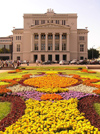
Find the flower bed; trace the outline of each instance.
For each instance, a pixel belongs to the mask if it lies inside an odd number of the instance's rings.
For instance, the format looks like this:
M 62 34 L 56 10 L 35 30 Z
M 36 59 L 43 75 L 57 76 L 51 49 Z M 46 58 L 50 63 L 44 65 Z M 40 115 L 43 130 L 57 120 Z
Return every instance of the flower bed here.
M 5 134 L 10 133 L 29 133 L 40 134 L 48 133 L 57 134 L 59 133 L 64 134 L 69 132 L 70 133 L 84 133 L 88 131 L 88 133 L 94 133 L 98 132 L 98 129 L 92 126 L 88 120 L 83 116 L 85 114 L 81 113 L 81 115 L 78 109 L 77 108 L 78 99 L 63 100 L 57 101 L 53 103 L 54 102 L 48 101 L 41 101 L 41 102 L 34 100 L 30 99 L 26 101 L 26 104 L 25 115 L 22 116 L 17 122 L 6 128 L 5 133 Z
M 97 95 L 93 95 L 89 93 L 85 93 L 73 91 L 67 89 L 76 86 L 76 87 L 83 84 L 84 84 L 88 86 L 91 86 L 86 83 L 90 82 L 90 84 L 96 84 L 93 82 L 98 82 L 93 80 L 91 80 L 88 78 L 83 78 L 78 75 L 70 74 L 70 75 L 63 72 L 51 71 L 47 71 L 49 72 L 40 72 L 35 75 L 30 74 L 26 74 L 21 77 L 23 78 L 16 78 L 12 80 L 19 85 L 16 86 L 15 87 L 13 83 L 13 87 L 9 88 L 11 90 L 12 88 L 13 92 L 14 93 L 8 93 L 7 98 L 11 97 L 14 103 L 16 104 L 16 107 L 14 108 L 12 116 L 9 117 L 7 121 L 7 125 L 3 124 L 1 130 L 3 131 L 5 130 L 4 134 L 12 133 L 25 134 L 23 133 L 46 134 L 63 134 L 68 133 L 72 134 L 81 133 L 85 134 L 92 133 L 97 133 L 99 134 L 98 128 L 100 129 L 100 126 L 96 124 L 100 124 L 98 121 L 91 122 L 90 118 L 87 116 L 87 120 L 85 117 L 86 115 L 90 115 L 89 117 L 92 115 L 89 114 L 92 112 L 91 105 L 88 110 L 88 114 L 87 113 L 85 114 L 86 110 L 82 111 L 81 112 L 81 108 L 85 107 L 88 108 L 88 105 L 89 101 L 96 100 L 93 98 L 98 97 Z M 88 103 L 85 103 L 87 102 L 83 100 L 89 96 L 91 100 L 87 99 Z M 23 106 L 24 108 L 23 112 L 21 112 L 22 108 Z M 14 92 L 14 88 L 19 88 L 17 89 Z M 11 80 L 3 80 L 6 81 L 11 81 Z M 18 98 L 19 102 L 16 102 Z M 1 121 L 2 122 L 6 117 Z M 78 106 L 79 110 L 77 108 Z M 26 107 L 25 105 L 26 102 Z M 83 112 L 85 113 L 80 113 Z M 94 120 L 93 118 L 92 121 Z M 10 119 L 10 124 L 9 122 Z M 6 131 L 5 129 L 6 126 Z M 89 111 L 90 108 L 90 112 Z
M 73 78 L 61 77 L 61 76 L 50 74 L 52 75 L 48 75 L 41 77 L 37 77 L 25 80 L 23 83 L 27 85 L 31 85 L 31 86 L 36 87 L 43 88 L 41 87 L 50 88 L 54 88 L 58 87 L 63 88 L 78 84 L 78 80 Z
M 0 101 L 2 102 L 7 101 L 12 103 L 11 106 L 11 111 L 10 112 L 5 118 L 0 121 L 0 130 L 4 131 L 5 129 L 5 127 L 7 127 L 12 124 L 16 122 L 18 119 L 19 118 L 23 115 L 24 115 L 24 111 L 26 107 L 25 104 L 25 103 L 20 97 L 16 96 L 11 96 L 7 95 L 7 96 L 0 97 Z
M 85 113 L 84 117 L 85 116 L 88 120 L 89 118 L 89 120 L 93 126 L 97 127 L 97 129 L 98 127 L 100 131 L 100 117 L 95 110 L 93 104 L 96 103 L 100 103 L 100 96 L 87 96 L 85 97 L 80 99 L 78 105 L 78 107 L 79 111 Z

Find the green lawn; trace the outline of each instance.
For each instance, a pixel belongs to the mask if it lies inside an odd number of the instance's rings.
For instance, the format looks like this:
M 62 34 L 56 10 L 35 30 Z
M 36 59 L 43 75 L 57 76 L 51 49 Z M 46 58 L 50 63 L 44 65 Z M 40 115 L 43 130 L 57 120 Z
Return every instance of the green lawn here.
M 0 120 L 1 120 L 8 115 L 11 109 L 11 103 L 9 102 L 0 102 Z
M 100 103 L 94 103 L 94 107 L 97 113 L 100 115 Z
M 65 72 L 67 74 L 76 74 L 81 76 L 82 77 L 94 79 L 97 78 L 95 79 L 100 79 L 100 73 L 98 72 L 95 74 L 91 73 L 81 72 L 81 70 L 65 70 L 65 68 L 67 68 L 71 69 L 69 68 L 73 69 L 84 68 L 82 69 L 86 68 L 81 66 L 77 67 L 66 67 L 68 66 L 64 67 L 60 66 L 61 67 L 52 67 L 48 66 L 50 67 L 25 67 L 26 68 L 30 68 L 28 69 L 32 68 L 35 70 L 24 70 L 21 72 L 9 74 L 6 72 L 4 73 L 0 73 L 0 80 L 5 79 L 6 79 L 21 78 L 22 76 L 22 75 L 31 73 L 32 74 L 36 74 L 38 72 L 53 71 L 61 72 Z M 23 68 L 24 67 L 19 67 L 19 68 Z

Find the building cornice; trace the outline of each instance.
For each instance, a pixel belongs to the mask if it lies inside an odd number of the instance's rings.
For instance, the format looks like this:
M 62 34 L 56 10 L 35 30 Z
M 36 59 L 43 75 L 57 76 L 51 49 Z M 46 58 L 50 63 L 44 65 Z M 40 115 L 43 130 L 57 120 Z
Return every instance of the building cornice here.
M 80 33 L 88 33 L 89 32 L 88 29 L 77 29 L 77 33 L 79 34 Z
M 31 27 L 29 28 L 34 29 L 38 29 L 36 28 L 40 29 L 44 28 L 42 29 L 47 28 L 51 28 L 49 29 L 54 28 L 52 29 L 56 28 L 59 29 L 59 28 L 63 29 L 62 28 L 66 29 L 70 29 L 70 26 L 68 25 L 63 25 L 51 23 L 46 24 L 36 25 L 31 25 Z

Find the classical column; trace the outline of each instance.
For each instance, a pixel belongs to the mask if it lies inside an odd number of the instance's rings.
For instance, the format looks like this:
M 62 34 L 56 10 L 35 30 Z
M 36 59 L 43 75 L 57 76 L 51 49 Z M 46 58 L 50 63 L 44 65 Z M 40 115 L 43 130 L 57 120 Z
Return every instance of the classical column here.
M 55 33 L 53 33 L 53 51 L 55 51 Z
M 45 33 L 45 51 L 48 51 L 48 33 Z
M 62 33 L 60 33 L 60 45 L 59 48 L 60 46 L 60 51 L 62 51 Z
M 34 34 L 32 34 L 31 37 L 31 51 L 34 51 Z
M 69 34 L 67 32 L 67 45 L 66 46 L 68 52 L 69 50 Z
M 38 36 L 39 36 L 38 39 L 38 50 L 41 51 L 41 33 L 39 33 Z

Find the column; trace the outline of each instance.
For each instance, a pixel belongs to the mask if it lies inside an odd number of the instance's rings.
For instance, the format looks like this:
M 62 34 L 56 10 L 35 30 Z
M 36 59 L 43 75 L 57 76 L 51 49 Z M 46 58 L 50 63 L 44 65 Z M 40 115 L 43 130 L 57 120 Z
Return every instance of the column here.
M 67 32 L 67 45 L 66 46 L 68 52 L 69 50 L 69 34 Z
M 38 39 L 38 50 L 41 51 L 41 33 L 39 33 L 38 36 L 39 36 Z
M 34 34 L 32 34 L 31 37 L 31 51 L 34 51 Z
M 45 33 L 45 51 L 48 51 L 48 33 Z
M 55 33 L 53 33 L 53 51 L 55 51 Z
M 62 51 L 62 33 L 60 33 L 60 45 L 59 48 L 60 46 L 60 51 Z

